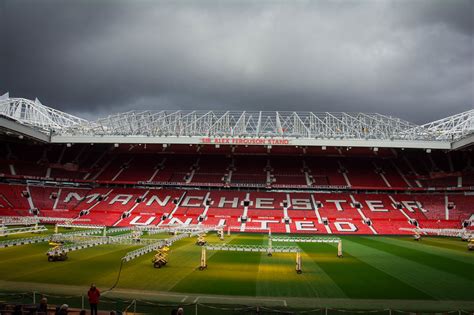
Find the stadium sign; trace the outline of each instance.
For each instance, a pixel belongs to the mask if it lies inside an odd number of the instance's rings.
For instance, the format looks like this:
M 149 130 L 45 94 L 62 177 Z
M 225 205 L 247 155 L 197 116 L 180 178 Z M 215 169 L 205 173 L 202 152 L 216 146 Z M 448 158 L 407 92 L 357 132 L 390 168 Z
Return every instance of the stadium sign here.
M 239 145 L 291 145 L 291 141 L 289 139 L 279 138 L 241 138 L 219 137 L 205 137 L 200 139 L 200 143 L 205 144 L 216 144 Z

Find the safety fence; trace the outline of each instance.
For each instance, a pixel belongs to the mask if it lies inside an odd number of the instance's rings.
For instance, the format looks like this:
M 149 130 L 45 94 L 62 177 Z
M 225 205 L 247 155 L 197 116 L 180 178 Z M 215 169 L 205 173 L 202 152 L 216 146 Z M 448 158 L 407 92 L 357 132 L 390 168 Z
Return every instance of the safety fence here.
M 268 315 L 272 314 L 291 315 L 333 315 L 366 314 L 375 315 L 382 314 L 386 315 L 405 314 L 439 314 L 464 315 L 469 314 L 474 315 L 474 310 L 440 310 L 435 312 L 431 311 L 392 309 L 356 309 L 322 308 L 300 308 L 269 306 L 241 305 L 206 303 L 170 303 L 142 300 L 130 299 L 110 298 L 102 295 L 98 310 L 109 311 L 115 310 L 116 314 L 139 314 L 168 315 L 178 308 L 183 308 L 185 315 L 236 315 L 240 314 L 249 315 Z M 10 293 L 0 292 L 0 315 L 7 314 L 17 314 L 15 313 L 2 310 L 5 305 L 18 305 L 30 306 L 39 303 L 41 298 L 46 297 L 50 308 L 64 304 L 68 304 L 69 308 L 82 309 L 88 309 L 87 295 L 60 295 L 44 294 L 36 292 Z M 74 315 L 78 312 L 69 312 Z

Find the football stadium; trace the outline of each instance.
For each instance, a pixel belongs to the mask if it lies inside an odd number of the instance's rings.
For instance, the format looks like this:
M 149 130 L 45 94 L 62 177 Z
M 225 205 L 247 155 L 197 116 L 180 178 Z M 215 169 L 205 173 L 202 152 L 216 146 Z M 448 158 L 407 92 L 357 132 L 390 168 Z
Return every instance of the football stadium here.
M 178 306 L 187 314 L 348 314 L 352 313 L 403 314 L 410 312 L 466 314 L 474 312 L 474 110 L 420 125 L 395 117 L 373 113 L 226 111 L 130 111 L 95 120 L 86 120 L 41 104 L 39 100 L 11 97 L 7 93 L 0 98 L 1 145 L 0 150 L 0 295 L 3 314 L 28 314 L 29 307 L 46 297 L 50 305 L 66 304 L 78 310 L 88 307 L 85 293 L 92 282 L 102 291 L 100 310 L 132 314 L 168 314 Z

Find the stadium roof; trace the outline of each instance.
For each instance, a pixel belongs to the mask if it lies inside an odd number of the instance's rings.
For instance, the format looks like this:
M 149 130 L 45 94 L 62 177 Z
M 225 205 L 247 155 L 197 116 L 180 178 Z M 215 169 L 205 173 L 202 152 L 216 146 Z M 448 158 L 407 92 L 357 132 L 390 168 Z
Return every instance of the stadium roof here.
M 55 143 L 136 143 L 191 144 L 274 145 L 381 147 L 437 149 L 455 149 L 472 145 L 474 138 L 474 110 L 472 110 L 422 125 L 417 125 L 401 119 L 375 113 L 314 112 L 248 111 L 132 111 L 113 115 L 93 121 L 88 121 L 43 105 L 37 99 L 34 101 L 22 98 L 10 98 L 8 93 L 0 97 L 0 127 L 10 133 L 31 137 L 41 141 Z

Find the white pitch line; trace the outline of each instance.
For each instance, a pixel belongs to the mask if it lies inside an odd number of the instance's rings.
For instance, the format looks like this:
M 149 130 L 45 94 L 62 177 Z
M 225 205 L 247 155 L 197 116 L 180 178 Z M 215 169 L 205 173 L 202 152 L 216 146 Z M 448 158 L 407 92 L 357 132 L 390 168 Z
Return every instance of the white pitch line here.
M 199 296 L 198 298 L 197 296 L 193 302 L 193 304 L 197 303 L 198 299 L 199 301 Z
M 287 306 L 287 301 L 285 300 L 283 300 L 283 303 L 286 308 Z
M 183 297 L 184 298 L 180 301 L 183 302 L 189 297 L 187 296 Z

